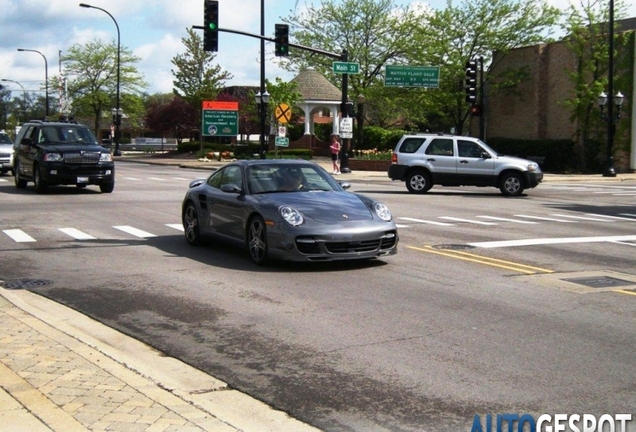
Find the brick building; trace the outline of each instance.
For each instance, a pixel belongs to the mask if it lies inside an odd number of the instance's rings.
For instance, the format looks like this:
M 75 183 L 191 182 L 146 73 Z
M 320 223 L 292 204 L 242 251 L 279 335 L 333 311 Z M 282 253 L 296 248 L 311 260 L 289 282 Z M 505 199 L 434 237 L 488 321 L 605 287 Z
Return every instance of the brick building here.
M 571 119 L 571 110 L 564 105 L 564 101 L 574 96 L 574 85 L 567 75 L 578 67 L 576 58 L 563 41 L 515 49 L 502 56 L 494 55 L 493 69 L 489 71 L 489 76 L 498 76 L 502 71 L 519 68 L 526 70 L 527 76 L 513 91 L 499 90 L 487 91 L 488 95 L 485 105 L 487 115 L 485 121 L 487 138 L 498 137 L 533 140 L 554 139 L 575 139 L 578 124 Z M 636 86 L 636 47 L 635 40 L 636 18 L 619 21 L 617 31 L 628 32 L 628 44 L 618 49 L 617 57 L 629 60 L 627 68 L 618 70 L 622 85 L 613 84 L 615 92 L 620 91 L 625 97 L 621 113 L 621 135 L 615 137 L 614 155 L 616 171 L 623 172 L 636 170 L 636 112 L 633 108 L 636 104 L 636 96 L 634 90 Z M 472 121 L 471 130 L 475 130 L 477 121 Z

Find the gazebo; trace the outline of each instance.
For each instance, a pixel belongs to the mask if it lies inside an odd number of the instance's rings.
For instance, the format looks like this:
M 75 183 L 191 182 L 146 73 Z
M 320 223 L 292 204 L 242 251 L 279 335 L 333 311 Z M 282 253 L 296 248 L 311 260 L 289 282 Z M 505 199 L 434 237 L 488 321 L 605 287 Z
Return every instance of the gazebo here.
M 302 97 L 302 101 L 296 105 L 304 111 L 304 135 L 314 135 L 314 115 L 321 109 L 328 108 L 333 115 L 332 133 L 339 133 L 339 119 L 340 105 L 342 98 L 342 92 L 317 71 L 310 68 L 301 72 L 294 78 L 290 81 L 297 83 L 299 92 Z

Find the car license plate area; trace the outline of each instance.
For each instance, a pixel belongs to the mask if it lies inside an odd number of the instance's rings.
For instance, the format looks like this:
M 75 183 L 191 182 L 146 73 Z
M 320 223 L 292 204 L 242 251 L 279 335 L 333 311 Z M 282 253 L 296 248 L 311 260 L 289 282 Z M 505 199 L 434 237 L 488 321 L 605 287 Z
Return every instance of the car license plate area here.
M 88 183 L 89 179 L 88 177 L 77 177 L 77 184 L 84 184 Z

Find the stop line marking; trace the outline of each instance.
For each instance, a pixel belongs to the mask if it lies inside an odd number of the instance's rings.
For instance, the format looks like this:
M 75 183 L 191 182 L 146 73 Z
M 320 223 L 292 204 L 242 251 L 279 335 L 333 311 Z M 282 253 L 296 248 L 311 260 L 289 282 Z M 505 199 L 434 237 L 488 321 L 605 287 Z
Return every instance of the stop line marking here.
M 498 248 L 509 247 L 532 246 L 539 245 L 562 244 L 587 243 L 591 243 L 612 242 L 616 243 L 636 240 L 636 235 L 628 235 L 626 236 L 612 236 L 590 237 L 541 238 L 516 240 L 498 241 L 482 242 L 468 243 L 468 245 L 481 248 Z

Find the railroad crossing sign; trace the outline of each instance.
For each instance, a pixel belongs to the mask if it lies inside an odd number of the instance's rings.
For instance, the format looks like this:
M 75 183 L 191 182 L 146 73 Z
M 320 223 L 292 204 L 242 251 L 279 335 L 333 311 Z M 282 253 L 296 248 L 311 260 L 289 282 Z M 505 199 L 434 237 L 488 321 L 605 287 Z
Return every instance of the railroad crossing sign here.
M 286 124 L 287 123 L 291 120 L 291 109 L 288 104 L 282 103 L 281 103 L 276 107 L 275 112 L 275 116 L 276 120 L 280 123 Z

